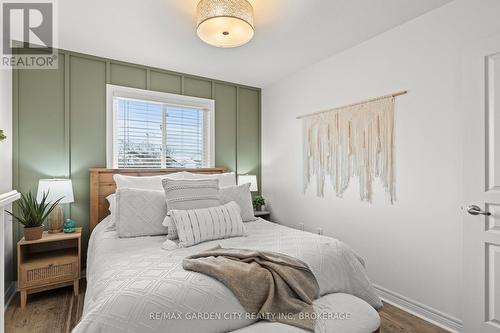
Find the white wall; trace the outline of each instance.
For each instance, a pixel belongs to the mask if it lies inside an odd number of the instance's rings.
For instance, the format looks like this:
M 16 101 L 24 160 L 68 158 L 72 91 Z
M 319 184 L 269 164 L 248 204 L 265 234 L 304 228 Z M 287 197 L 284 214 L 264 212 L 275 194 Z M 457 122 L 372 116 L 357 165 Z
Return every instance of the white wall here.
M 9 192 L 12 188 L 12 74 L 11 70 L 4 69 L 0 69 L 0 127 L 6 135 L 7 139 L 0 143 L 0 193 Z M 7 290 L 13 278 L 13 256 L 12 233 L 12 225 L 10 217 L 6 217 L 7 222 L 5 225 L 5 238 L 5 286 Z
M 263 89 L 262 135 L 263 191 L 275 219 L 284 224 L 296 227 L 298 223 L 304 223 L 307 230 L 315 231 L 320 226 L 326 234 L 345 241 L 366 259 L 369 274 L 375 284 L 456 318 L 461 318 L 462 210 L 462 172 L 460 94 L 460 74 L 461 48 L 469 42 L 500 30 L 500 0 L 458 0 L 378 36 L 353 48 L 306 68 Z M 314 182 L 305 195 L 302 194 L 301 125 L 295 116 L 388 93 L 408 89 L 410 93 L 397 99 L 396 138 L 397 203 L 391 207 L 377 182 L 373 204 L 360 202 L 357 182 L 353 182 L 343 198 L 337 198 L 331 190 L 322 198 L 315 197 Z

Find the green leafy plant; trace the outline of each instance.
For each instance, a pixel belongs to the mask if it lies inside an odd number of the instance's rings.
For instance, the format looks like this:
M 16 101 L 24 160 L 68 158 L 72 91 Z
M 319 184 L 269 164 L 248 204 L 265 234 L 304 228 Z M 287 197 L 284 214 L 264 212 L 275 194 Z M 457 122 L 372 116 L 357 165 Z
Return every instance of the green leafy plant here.
M 51 204 L 46 202 L 49 193 L 44 193 L 41 201 L 37 203 L 36 197 L 31 194 L 29 191 L 27 195 L 21 194 L 21 199 L 16 203 L 18 206 L 20 211 L 20 215 L 17 215 L 11 212 L 7 211 L 7 213 L 20 223 L 26 228 L 30 228 L 42 226 L 44 222 L 48 216 L 52 211 L 59 203 L 63 199 L 61 198 Z
M 0 142 L 6 139 L 6 137 L 3 131 L 4 130 L 0 130 Z
M 265 201 L 263 197 L 259 195 L 258 195 L 253 198 L 253 207 L 255 208 L 260 207 L 264 205 L 265 205 Z

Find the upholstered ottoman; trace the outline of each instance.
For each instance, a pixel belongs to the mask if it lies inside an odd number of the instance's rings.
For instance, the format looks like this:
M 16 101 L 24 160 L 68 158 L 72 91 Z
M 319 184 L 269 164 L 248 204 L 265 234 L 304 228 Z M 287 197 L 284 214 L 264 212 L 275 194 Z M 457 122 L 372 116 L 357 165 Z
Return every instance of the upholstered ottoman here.
M 314 302 L 316 313 L 321 317 L 316 320 L 316 333 L 371 333 L 379 331 L 380 323 L 380 318 L 376 310 L 366 302 L 354 296 L 341 293 L 336 293 L 323 296 Z M 306 330 L 292 326 L 275 322 L 259 321 L 260 322 L 232 332 L 243 333 L 306 333 Z

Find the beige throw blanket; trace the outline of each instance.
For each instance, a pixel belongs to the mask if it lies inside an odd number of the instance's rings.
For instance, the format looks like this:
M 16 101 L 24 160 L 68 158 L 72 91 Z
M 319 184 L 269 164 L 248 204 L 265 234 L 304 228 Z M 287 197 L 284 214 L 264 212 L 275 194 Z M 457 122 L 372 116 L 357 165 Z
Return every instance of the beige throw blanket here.
M 231 290 L 247 312 L 254 314 L 259 318 L 271 321 L 281 322 L 314 331 L 314 310 L 312 304 L 313 300 L 319 297 L 319 287 L 315 277 L 307 265 L 300 260 L 283 254 L 253 250 L 224 248 L 218 247 L 190 256 L 183 260 L 183 268 L 208 275 L 220 281 Z

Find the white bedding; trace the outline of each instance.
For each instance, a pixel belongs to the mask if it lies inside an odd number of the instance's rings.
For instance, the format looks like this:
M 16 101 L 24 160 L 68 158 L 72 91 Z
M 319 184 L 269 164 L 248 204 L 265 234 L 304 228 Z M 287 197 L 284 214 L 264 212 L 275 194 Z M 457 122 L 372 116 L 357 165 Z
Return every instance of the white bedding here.
M 100 223 L 93 232 L 89 243 L 87 267 L 87 289 L 82 319 L 72 332 L 77 333 L 118 332 L 227 332 L 251 325 L 257 319 L 246 317 L 246 313 L 230 290 L 217 280 L 195 272 L 185 271 L 182 267 L 182 258 L 216 246 L 262 250 L 279 252 L 301 259 L 309 265 L 319 284 L 321 295 L 340 292 L 357 296 L 378 309 L 382 305 L 367 276 L 361 260 L 350 248 L 338 240 L 289 228 L 260 219 L 245 225 L 249 236 L 207 242 L 191 247 L 167 251 L 161 249 L 165 236 L 130 238 L 118 238 L 116 231 L 106 231 L 107 219 Z M 205 318 L 193 319 L 197 315 Z

